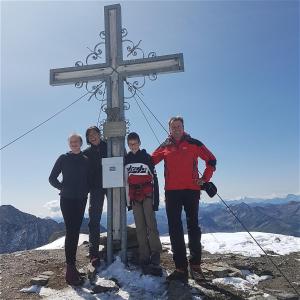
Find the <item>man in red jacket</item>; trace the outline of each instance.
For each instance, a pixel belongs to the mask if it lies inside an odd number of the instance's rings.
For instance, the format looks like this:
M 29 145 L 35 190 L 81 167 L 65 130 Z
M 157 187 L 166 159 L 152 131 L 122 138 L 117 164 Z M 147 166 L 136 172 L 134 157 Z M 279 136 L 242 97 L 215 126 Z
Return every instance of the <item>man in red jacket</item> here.
M 201 231 L 198 222 L 198 212 L 201 186 L 206 182 L 209 182 L 215 169 L 216 163 L 216 157 L 199 141 L 190 137 L 184 130 L 184 122 L 182 117 L 172 117 L 169 122 L 169 128 L 170 134 L 166 141 L 155 150 L 152 155 L 152 160 L 155 165 L 164 159 L 165 189 L 166 212 L 168 220 L 169 232 L 176 270 L 166 278 L 168 281 L 173 280 L 188 281 L 188 261 L 186 255 L 186 250 L 181 216 L 182 208 L 185 210 L 186 216 L 190 255 L 189 264 L 192 273 L 201 273 L 200 262 L 201 264 Z M 199 179 L 198 166 L 198 159 L 199 157 L 206 162 L 206 167 L 202 177 Z

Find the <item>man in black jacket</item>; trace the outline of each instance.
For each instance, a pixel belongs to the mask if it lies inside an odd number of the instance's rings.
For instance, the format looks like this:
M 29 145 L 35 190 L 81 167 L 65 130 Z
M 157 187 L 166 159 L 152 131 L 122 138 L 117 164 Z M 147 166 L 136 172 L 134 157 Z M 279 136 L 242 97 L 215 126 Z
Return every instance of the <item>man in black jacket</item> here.
M 100 139 L 100 132 L 99 127 L 93 126 L 86 129 L 86 141 L 89 147 L 83 151 L 84 155 L 88 157 L 94 169 L 94 177 L 92 180 L 92 186 L 90 191 L 89 206 L 89 253 L 91 262 L 94 267 L 100 266 L 99 250 L 100 238 L 100 222 L 103 208 L 104 196 L 106 191 L 103 189 L 102 178 L 102 158 L 107 157 L 107 144 Z

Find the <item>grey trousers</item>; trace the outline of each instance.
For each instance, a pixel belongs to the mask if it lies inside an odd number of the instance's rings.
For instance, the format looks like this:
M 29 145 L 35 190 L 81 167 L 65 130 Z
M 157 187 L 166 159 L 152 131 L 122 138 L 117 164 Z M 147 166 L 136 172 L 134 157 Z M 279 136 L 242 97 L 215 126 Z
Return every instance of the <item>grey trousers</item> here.
M 139 246 L 139 259 L 141 264 L 148 263 L 152 263 L 156 265 L 160 265 L 160 254 L 162 250 L 162 246 L 159 237 L 159 233 L 157 228 L 157 224 L 155 214 L 153 210 L 152 198 L 146 198 L 140 202 L 137 201 L 132 204 L 133 212 L 136 226 L 137 238 Z

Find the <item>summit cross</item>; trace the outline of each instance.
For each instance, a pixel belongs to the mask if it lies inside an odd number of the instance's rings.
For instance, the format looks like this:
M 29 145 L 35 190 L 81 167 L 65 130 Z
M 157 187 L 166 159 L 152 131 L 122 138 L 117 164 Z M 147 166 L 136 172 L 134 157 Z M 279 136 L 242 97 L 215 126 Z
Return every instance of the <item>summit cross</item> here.
M 104 6 L 105 36 L 105 63 L 53 69 L 50 70 L 50 86 L 74 84 L 81 82 L 103 81 L 106 85 L 107 109 L 106 108 L 107 119 L 104 125 L 104 135 L 107 140 L 108 148 L 108 157 L 117 157 L 124 156 L 125 150 L 125 144 L 126 126 L 124 108 L 124 81 L 131 77 L 148 76 L 155 74 L 167 73 L 184 71 L 183 53 L 151 57 L 127 60 L 123 60 L 122 30 L 121 19 L 121 8 L 120 4 Z M 108 234 L 107 257 L 108 263 L 112 263 L 112 240 L 121 240 L 122 258 L 122 262 L 126 261 L 127 238 L 126 223 L 126 216 L 125 193 L 124 188 L 109 188 L 107 194 L 108 208 L 108 221 L 107 226 Z

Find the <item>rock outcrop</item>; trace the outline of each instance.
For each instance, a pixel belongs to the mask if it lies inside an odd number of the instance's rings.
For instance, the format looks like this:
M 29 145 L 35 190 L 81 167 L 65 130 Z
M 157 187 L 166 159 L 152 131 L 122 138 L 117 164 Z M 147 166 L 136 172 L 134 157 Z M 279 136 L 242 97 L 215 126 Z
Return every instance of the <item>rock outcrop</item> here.
M 37 247 L 41 246 L 49 242 L 49 237 L 56 231 L 62 230 L 60 229 L 63 227 L 53 220 L 49 219 L 42 219 L 30 214 L 24 213 L 10 205 L 2 205 L 0 208 L 0 253 L 8 253 L 16 251 L 31 249 Z

